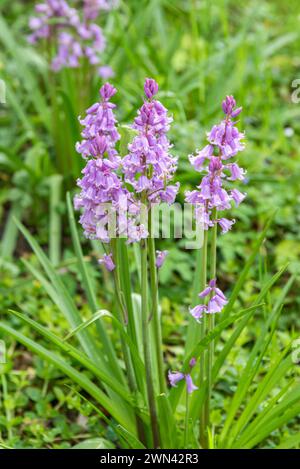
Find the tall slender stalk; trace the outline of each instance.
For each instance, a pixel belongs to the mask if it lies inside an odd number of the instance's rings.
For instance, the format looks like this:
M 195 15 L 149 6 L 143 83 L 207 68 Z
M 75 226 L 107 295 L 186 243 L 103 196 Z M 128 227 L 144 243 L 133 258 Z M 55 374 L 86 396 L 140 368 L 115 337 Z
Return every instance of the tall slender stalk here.
M 186 389 L 186 408 L 185 419 L 185 423 L 184 442 L 184 449 L 187 449 L 187 445 L 189 440 L 189 394 L 187 388 Z
M 141 242 L 141 286 L 142 308 L 142 329 L 143 335 L 144 357 L 146 372 L 146 380 L 150 417 L 153 440 L 153 444 L 155 448 L 159 447 L 159 433 L 157 413 L 155 398 L 151 365 L 151 357 L 150 342 L 149 325 L 148 302 L 148 274 L 147 251 L 147 240 L 143 239 Z
M 49 59 L 48 57 L 49 64 L 48 71 L 48 84 L 49 96 L 51 108 L 51 128 L 53 141 L 53 145 L 55 153 L 55 161 L 56 171 L 62 175 L 68 174 L 68 169 L 65 165 L 65 161 L 63 148 L 63 144 L 61 140 L 62 135 L 60 131 L 61 124 L 60 119 L 60 115 L 58 99 L 58 95 L 56 87 L 56 79 L 54 73 L 51 69 L 50 65 L 51 59 L 51 55 L 52 41 L 51 38 L 48 42 L 48 51 Z
M 207 242 L 208 234 L 206 229 L 203 235 L 203 242 L 201 260 L 201 275 L 200 280 L 199 291 L 203 291 L 206 285 L 207 279 Z M 200 442 L 202 447 L 206 447 L 207 442 L 206 433 L 206 429 L 205 410 L 204 406 L 201 406 L 200 415 Z M 200 357 L 200 386 L 204 385 L 206 376 L 205 371 L 205 354 L 203 351 Z M 204 339 L 205 333 L 205 318 L 201 321 L 200 330 L 200 340 Z
M 118 259 L 116 260 L 121 291 L 119 292 L 123 310 L 123 317 L 126 318 L 126 329 L 134 344 L 138 344 L 137 333 L 132 300 L 132 294 L 130 278 L 129 263 L 127 246 L 124 239 L 116 239 Z M 145 396 L 145 384 L 144 377 L 140 375 L 138 367 L 135 367 L 135 362 L 133 359 L 132 363 L 135 375 L 135 380 L 139 391 Z
M 205 403 L 205 425 L 206 433 L 210 423 L 210 406 L 212 387 L 212 371 L 214 352 L 214 341 L 211 341 L 208 348 L 207 355 L 206 367 L 207 387 L 207 395 Z M 216 278 L 216 255 L 217 233 L 217 224 L 215 224 L 212 229 L 211 233 L 210 254 L 210 278 L 211 280 Z M 215 318 L 214 314 L 208 314 L 208 321 L 207 334 L 214 329 L 215 323 Z M 216 217 L 216 209 L 214 209 L 212 216 L 214 220 Z
M 123 299 L 120 294 L 121 290 L 121 286 L 119 270 L 118 262 L 117 261 L 118 257 L 117 244 L 114 238 L 111 243 L 112 252 L 116 267 L 113 272 L 114 276 L 114 280 L 117 300 L 118 306 L 118 318 L 120 322 L 124 324 L 126 319 L 127 314 Z M 129 387 L 131 391 L 136 392 L 137 390 L 133 369 L 129 352 L 126 343 L 121 335 L 121 343 L 124 360 L 128 376 Z
M 118 306 L 118 313 L 119 319 L 124 325 L 125 329 L 127 329 L 126 323 L 127 313 L 123 298 L 120 294 L 121 290 L 121 284 L 118 257 L 118 244 L 116 239 L 111 239 L 111 247 L 116 267 L 114 271 L 114 278 L 115 288 Z M 124 339 L 121 334 L 121 345 L 126 369 L 128 377 L 128 382 L 130 391 L 135 395 L 136 395 L 138 391 L 137 384 L 135 377 L 132 363 L 129 351 Z M 144 442 L 146 437 L 144 429 L 143 424 L 139 416 L 136 416 L 136 422 L 138 435 L 140 439 Z
M 132 301 L 132 291 L 131 287 L 130 274 L 128 254 L 128 247 L 126 244 L 124 239 L 117 239 L 119 259 L 118 260 L 120 280 L 123 296 L 128 318 L 128 331 L 130 336 L 134 343 L 137 343 L 137 334 Z
M 156 353 L 157 367 L 158 367 L 159 383 L 160 392 L 162 393 L 166 391 L 166 386 L 164 372 L 164 365 L 162 343 L 161 320 L 159 310 L 158 285 L 156 262 L 155 241 L 153 237 L 151 237 L 152 233 L 151 229 L 152 227 L 152 222 L 151 209 L 149 212 L 149 229 L 150 237 L 148 241 L 149 262 L 150 278 L 151 294 L 152 312 L 154 328 L 154 333 Z
M 204 251 L 206 256 L 206 248 L 205 232 L 203 231 L 202 247 L 197 249 L 196 254 L 196 263 L 194 271 L 194 277 L 192 291 L 192 300 L 191 304 L 194 308 L 199 302 L 199 296 L 200 288 L 203 284 L 203 274 L 205 274 L 204 284 L 206 281 L 206 273 L 203 268 L 203 253 Z M 201 329 L 202 325 L 199 323 L 195 323 L 194 317 L 190 316 L 189 319 L 185 349 L 187 356 L 193 349 L 198 342 L 201 335 Z M 202 249 L 204 245 L 205 249 Z

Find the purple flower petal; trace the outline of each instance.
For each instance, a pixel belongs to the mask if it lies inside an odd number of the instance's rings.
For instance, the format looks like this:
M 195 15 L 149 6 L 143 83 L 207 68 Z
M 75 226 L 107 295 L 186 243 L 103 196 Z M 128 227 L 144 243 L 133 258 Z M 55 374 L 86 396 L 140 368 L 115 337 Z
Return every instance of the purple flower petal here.
M 218 220 L 218 222 L 222 230 L 222 233 L 225 233 L 229 231 L 234 223 L 235 223 L 235 220 L 230 220 L 223 218 L 222 218 Z
M 196 305 L 194 308 L 190 308 L 189 311 L 192 316 L 199 322 L 202 318 L 203 317 L 203 313 L 206 313 L 207 311 L 207 306 L 203 305 Z
M 176 387 L 176 384 L 183 379 L 184 379 L 185 375 L 183 373 L 179 372 L 175 372 L 169 371 L 168 373 L 168 377 L 170 384 L 172 387 Z
M 165 261 L 167 254 L 168 256 L 168 252 L 167 250 L 161 251 L 157 250 L 156 253 L 156 266 L 157 268 L 161 268 Z
M 191 374 L 186 374 L 185 377 L 187 388 L 187 392 L 190 394 L 194 391 L 198 389 L 198 387 L 194 385 L 194 384 L 190 375 Z
M 158 85 L 154 79 L 151 79 L 147 78 L 144 85 L 144 90 L 146 95 L 148 99 L 152 99 L 154 95 L 156 95 L 158 91 Z
M 195 357 L 192 357 L 190 361 L 189 360 L 189 365 L 192 369 L 196 364 L 196 360 L 197 361 Z
M 109 255 L 104 254 L 98 261 L 99 264 L 104 264 L 104 265 L 108 271 L 112 271 L 115 269 L 115 265 L 112 259 L 112 254 L 107 254 Z

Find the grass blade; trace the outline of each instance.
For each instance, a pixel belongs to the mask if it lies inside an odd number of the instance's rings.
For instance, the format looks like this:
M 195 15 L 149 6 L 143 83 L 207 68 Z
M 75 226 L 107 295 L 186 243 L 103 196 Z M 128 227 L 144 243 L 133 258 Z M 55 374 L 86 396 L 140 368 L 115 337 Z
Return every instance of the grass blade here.
M 74 329 L 69 333 L 65 336 L 66 337 L 62 340 L 67 341 L 75 335 L 81 331 L 85 329 L 103 316 L 111 313 L 105 310 L 101 310 L 97 312 L 91 317 L 91 318 L 83 322 Z
M 129 403 L 132 404 L 132 399 L 126 388 L 117 380 L 100 367 L 96 366 L 88 357 L 80 352 L 74 347 L 63 340 L 46 328 L 24 314 L 13 310 L 8 311 L 17 317 L 25 323 L 26 323 L 63 352 L 67 354 L 79 362 L 84 367 L 91 372 L 112 390 Z
M 106 415 L 101 412 L 92 402 L 80 393 L 74 389 L 70 388 L 74 392 L 83 400 L 89 404 L 102 419 L 106 422 L 108 426 L 112 426 L 116 433 L 119 435 L 120 439 L 125 441 L 129 448 L 136 449 L 145 449 L 145 447 L 141 441 L 132 433 L 121 425 L 119 423 L 118 425 L 108 419 Z
M 257 371 L 263 356 L 275 331 L 275 327 L 283 305 L 276 304 L 272 312 L 263 328 L 262 332 L 251 352 L 246 366 L 242 376 L 239 381 L 239 384 L 229 409 L 226 421 L 221 434 L 221 439 L 223 445 L 225 441 L 234 418 L 251 382 Z M 285 266 L 267 282 L 260 295 L 263 298 L 271 286 L 282 274 L 286 269 L 287 266 Z M 271 326 L 271 333 L 267 332 Z
M 50 280 L 57 295 L 57 301 L 59 301 L 65 315 L 72 328 L 74 328 L 81 324 L 82 320 L 73 300 L 63 282 L 38 244 L 29 232 L 20 222 L 16 220 L 16 224 L 32 248 Z M 89 333 L 89 331 L 82 331 L 78 336 L 80 343 L 87 354 L 96 362 L 100 364 L 103 362 L 100 351 L 97 347 L 93 337 Z
M 91 311 L 94 313 L 100 309 L 92 283 L 89 276 L 87 268 L 85 263 L 77 229 L 76 224 L 73 207 L 72 206 L 70 194 L 67 192 L 67 203 L 69 222 L 73 246 L 75 251 L 82 280 L 83 288 L 86 294 Z M 97 322 L 97 328 L 99 336 L 109 363 L 110 363 L 111 368 L 119 379 L 125 380 L 124 379 L 121 369 L 114 350 L 105 330 L 100 322 Z
M 128 414 L 125 410 L 115 406 L 114 402 L 98 387 L 82 373 L 77 371 L 75 368 L 66 363 L 66 361 L 60 357 L 22 334 L 4 323 L 0 323 L 0 330 L 10 335 L 27 348 L 38 355 L 43 359 L 52 364 L 59 369 L 75 383 L 77 384 L 99 403 L 108 412 L 109 412 L 114 419 L 130 431 L 134 433 L 135 431 L 135 427 L 133 421 L 128 418 Z

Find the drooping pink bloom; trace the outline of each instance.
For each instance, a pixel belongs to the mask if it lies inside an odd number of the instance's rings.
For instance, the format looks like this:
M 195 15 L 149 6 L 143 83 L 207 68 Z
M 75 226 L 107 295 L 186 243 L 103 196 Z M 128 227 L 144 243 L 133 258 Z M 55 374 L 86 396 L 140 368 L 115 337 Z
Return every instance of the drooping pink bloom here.
M 176 386 L 180 381 L 185 380 L 187 389 L 187 392 L 190 394 L 194 391 L 198 389 L 198 387 L 194 385 L 190 373 L 185 373 L 174 371 L 176 372 L 169 371 L 168 374 L 168 378 L 169 382 L 172 387 L 176 387 Z M 195 366 L 196 362 L 196 360 L 194 357 L 190 360 L 189 365 L 191 369 Z
M 231 196 L 234 201 L 237 207 L 245 198 L 246 196 L 246 194 L 241 192 L 237 189 L 233 189 L 231 192 Z
M 223 234 L 229 232 L 227 231 L 231 230 L 232 225 L 235 223 L 235 220 L 229 220 L 225 218 L 221 218 L 217 220 L 218 223 L 221 228 Z
M 187 388 L 187 392 L 190 394 L 194 391 L 198 389 L 198 387 L 193 383 L 192 378 L 190 374 L 186 374 L 185 377 Z
M 157 257 L 156 258 L 156 266 L 157 268 L 161 268 L 165 261 L 167 254 L 168 256 L 168 252 L 167 250 L 161 251 L 157 250 L 156 253 Z
M 104 254 L 98 261 L 99 264 L 103 264 L 106 268 L 108 271 L 112 271 L 115 269 L 115 265 L 112 258 L 112 254 L 107 254 L 109 255 Z
M 192 369 L 195 365 L 196 363 L 196 358 L 194 357 L 192 357 L 189 363 L 189 365 Z
M 115 75 L 114 71 L 113 70 L 110 66 L 106 65 L 105 65 L 98 68 L 98 73 L 100 77 L 106 80 L 114 77 Z
M 168 377 L 170 384 L 172 387 L 176 387 L 176 384 L 182 380 L 186 376 L 183 373 L 179 372 L 173 372 L 169 371 L 168 373 Z
M 204 315 L 202 314 L 207 312 L 207 308 L 205 305 L 199 304 L 201 305 L 197 305 L 193 308 L 190 308 L 189 311 L 191 315 L 195 318 L 197 322 L 200 322 L 203 316 Z
M 202 318 L 204 314 L 213 314 L 221 312 L 228 301 L 223 292 L 217 287 L 215 279 L 212 279 L 209 283 L 207 287 L 201 292 L 197 295 L 202 299 L 208 298 L 207 304 L 200 304 L 195 306 L 194 308 L 190 309 L 190 314 L 199 322 Z

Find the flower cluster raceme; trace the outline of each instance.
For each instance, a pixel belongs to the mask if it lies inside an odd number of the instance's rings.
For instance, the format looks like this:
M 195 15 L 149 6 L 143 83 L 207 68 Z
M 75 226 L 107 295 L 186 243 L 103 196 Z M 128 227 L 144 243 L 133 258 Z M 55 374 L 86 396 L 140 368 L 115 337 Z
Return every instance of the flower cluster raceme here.
M 41 39 L 49 38 L 58 30 L 68 23 L 72 27 L 78 26 L 79 22 L 79 17 L 76 9 L 70 7 L 67 1 L 63 0 L 47 0 L 43 3 L 40 3 L 35 6 L 37 16 L 29 18 L 29 26 L 32 32 L 28 39 L 31 43 L 35 43 Z
M 207 304 L 201 304 L 197 305 L 193 308 L 190 308 L 190 312 L 193 317 L 199 322 L 202 318 L 204 313 L 210 314 L 214 314 L 222 311 L 223 307 L 227 304 L 227 300 L 225 296 L 221 290 L 216 286 L 216 280 L 212 279 L 209 283 L 207 288 L 200 292 L 198 296 L 202 299 L 208 298 Z
M 75 209 L 84 209 L 79 221 L 84 229 L 84 233 L 87 238 L 99 239 L 103 242 L 109 242 L 110 237 L 107 225 L 112 212 L 118 212 L 121 205 L 127 204 L 127 192 L 123 187 L 122 181 L 117 172 L 120 166 L 120 160 L 115 149 L 115 144 L 120 138 L 116 128 L 116 120 L 113 113 L 115 105 L 110 102 L 110 100 L 117 90 L 111 85 L 107 83 L 100 88 L 100 102 L 95 104 L 87 110 L 86 118 L 79 120 L 84 127 L 82 134 L 84 140 L 76 145 L 77 150 L 87 162 L 85 167 L 82 172 L 84 176 L 76 182 L 81 189 L 81 193 L 74 200 Z M 109 204 L 110 214 L 107 209 L 103 204 Z M 108 259 L 104 258 L 104 264 L 108 266 Z
M 190 394 L 194 391 L 198 389 L 198 387 L 194 385 L 190 373 L 175 372 L 169 371 L 168 373 L 168 377 L 170 384 L 172 387 L 176 387 L 177 383 L 185 379 L 187 391 Z M 192 358 L 189 363 L 190 369 L 194 367 L 196 363 L 196 359 Z
M 120 137 L 116 126 L 117 122 L 114 113 L 115 105 L 110 101 L 117 90 L 107 82 L 100 90 L 100 102 L 93 104 L 86 112 L 86 116 L 78 119 L 83 127 L 82 135 L 83 141 L 76 143 L 76 149 L 87 162 L 82 172 L 84 176 L 76 182 L 81 189 L 81 193 L 74 199 L 75 208 L 83 210 L 80 221 L 84 229 L 84 233 L 87 238 L 98 239 L 105 243 L 109 242 L 112 237 L 120 236 L 126 237 L 129 244 L 148 237 L 147 214 L 147 209 L 139 197 L 140 193 L 128 190 L 123 180 L 124 164 L 125 157 L 122 161 L 116 150 L 116 144 Z M 158 254 L 156 263 L 158 268 L 162 265 L 168 252 L 164 251 Z M 101 261 L 109 270 L 113 270 L 110 257 L 106 256 Z M 160 186 L 159 194 L 162 199 L 169 193 L 170 187 L 165 188 Z M 114 231 L 111 237 L 110 229 L 112 224 Z M 111 222 L 114 217 L 115 222 Z
M 238 131 L 234 120 L 240 113 L 243 108 L 236 108 L 236 104 L 235 99 L 231 96 L 227 96 L 222 105 L 223 110 L 225 114 L 225 118 L 219 125 L 215 125 L 207 135 L 208 144 L 200 151 L 195 155 L 190 156 L 190 161 L 195 169 L 203 174 L 203 178 L 197 189 L 186 193 L 186 201 L 195 206 L 195 215 L 197 220 L 203 227 L 206 230 L 218 223 L 223 233 L 227 232 L 235 221 L 219 216 L 217 212 L 230 209 L 232 201 L 238 206 L 244 199 L 246 195 L 235 188 L 229 190 L 224 188 L 224 181 L 245 180 L 245 172 L 232 158 L 245 148 L 242 141 L 245 134 Z
M 177 159 L 170 154 L 171 145 L 167 137 L 167 133 L 173 119 L 168 116 L 166 108 L 157 100 L 152 98 L 158 93 L 158 84 L 152 79 L 146 79 L 144 87 L 146 98 L 134 122 L 133 128 L 137 131 L 137 135 L 129 146 L 129 153 L 123 159 L 122 166 L 125 177 L 125 181 L 130 184 L 137 194 L 144 194 L 145 198 L 149 204 L 163 202 L 170 204 L 174 202 L 179 187 L 179 183 L 172 185 L 170 182 L 177 168 Z
M 93 21 L 98 15 L 101 9 L 109 9 L 109 5 L 113 6 L 113 2 L 105 1 L 98 2 L 90 0 L 85 0 L 82 18 L 77 9 L 70 6 L 66 0 L 47 0 L 43 3 L 37 4 L 35 8 L 37 16 L 29 18 L 29 26 L 32 32 L 28 39 L 32 44 L 42 39 L 47 39 L 53 43 L 57 44 L 57 52 L 55 57 L 53 58 L 51 66 L 54 71 L 58 71 L 65 67 L 74 68 L 79 67 L 82 59 L 87 59 L 92 66 L 99 66 L 98 71 L 103 78 L 108 78 L 114 74 L 108 65 L 100 66 L 101 61 L 100 56 L 106 45 L 106 41 L 101 28 Z

